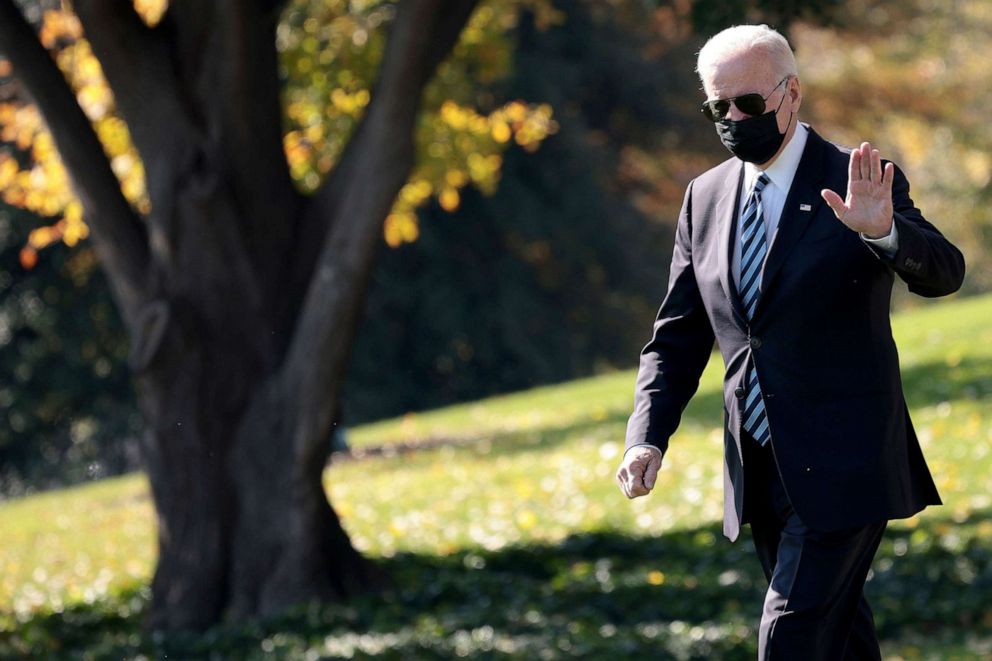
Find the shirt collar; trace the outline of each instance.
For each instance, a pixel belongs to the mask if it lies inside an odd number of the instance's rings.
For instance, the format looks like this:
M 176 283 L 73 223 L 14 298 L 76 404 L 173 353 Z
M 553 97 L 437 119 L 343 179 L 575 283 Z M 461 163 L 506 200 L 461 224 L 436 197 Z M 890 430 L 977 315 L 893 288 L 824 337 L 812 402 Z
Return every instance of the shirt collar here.
M 784 194 L 789 191 L 803 153 L 807 140 L 809 131 L 804 124 L 797 122 L 796 129 L 777 159 L 764 172 L 774 186 Z M 748 185 L 745 190 L 749 191 L 761 171 L 755 164 L 749 162 L 744 164 Z

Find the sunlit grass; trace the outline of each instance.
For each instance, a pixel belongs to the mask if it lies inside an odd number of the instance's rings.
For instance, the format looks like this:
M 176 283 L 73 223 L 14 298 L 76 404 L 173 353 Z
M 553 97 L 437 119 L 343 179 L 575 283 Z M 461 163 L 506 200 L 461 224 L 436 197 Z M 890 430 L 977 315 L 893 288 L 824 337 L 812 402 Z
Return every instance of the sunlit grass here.
M 154 514 L 148 493 L 147 482 L 143 476 L 127 476 L 17 500 L 0 506 L 0 529 L 2 536 L 0 556 L 0 612 L 13 611 L 23 617 L 36 609 L 60 611 L 69 603 L 89 603 L 114 593 L 124 586 L 148 579 L 154 557 Z
M 545 643 L 563 653 L 558 641 L 533 636 L 527 608 L 536 609 L 569 645 L 604 645 L 615 657 L 625 658 L 613 641 L 625 638 L 636 646 L 664 642 L 669 654 L 687 644 L 684 659 L 704 654 L 706 635 L 727 649 L 750 649 L 762 588 L 745 542 L 733 546 L 718 536 L 722 508 L 720 360 L 714 356 L 673 444 L 654 495 L 631 502 L 622 497 L 612 481 L 632 400 L 633 371 L 619 372 L 351 429 L 349 440 L 356 448 L 448 438 L 462 443 L 394 455 L 335 463 L 324 476 L 331 498 L 358 547 L 410 582 L 396 603 L 367 608 L 396 616 L 386 625 L 397 637 L 389 649 L 457 651 L 459 631 L 469 632 L 468 652 L 480 653 L 471 636 L 481 625 L 522 659 Z M 890 526 L 869 586 L 887 651 L 895 658 L 971 658 L 992 652 L 992 520 L 992 296 L 921 307 L 896 317 L 894 322 L 909 403 L 924 449 L 946 505 Z M 58 612 L 91 602 L 115 604 L 124 615 L 141 606 L 132 595 L 148 581 L 154 560 L 153 514 L 144 477 L 133 476 L 0 504 L 0 639 L 36 613 Z M 321 643 L 322 655 L 340 647 L 369 653 L 344 610 L 314 628 L 336 632 Z M 495 604 L 479 611 L 463 593 L 466 579 L 488 600 L 511 599 L 492 565 L 503 566 L 527 605 L 516 616 Z M 401 614 L 424 597 L 426 576 L 452 581 L 453 598 L 434 605 L 450 615 Z M 645 621 L 641 603 L 674 589 L 692 597 L 684 613 L 664 611 L 665 621 Z M 619 617 L 612 630 L 587 629 L 573 601 L 590 599 Z M 514 565 L 540 564 L 539 580 Z M 560 603 L 560 615 L 543 613 Z M 293 649 L 307 651 L 309 643 L 299 642 Z
M 512 432 L 534 431 L 543 432 L 583 422 L 601 422 L 609 418 L 628 414 L 631 400 L 631 372 L 623 371 L 557 385 L 539 387 L 524 391 L 422 413 L 415 413 L 349 430 L 348 441 L 354 448 L 376 445 L 433 439 L 474 439 Z

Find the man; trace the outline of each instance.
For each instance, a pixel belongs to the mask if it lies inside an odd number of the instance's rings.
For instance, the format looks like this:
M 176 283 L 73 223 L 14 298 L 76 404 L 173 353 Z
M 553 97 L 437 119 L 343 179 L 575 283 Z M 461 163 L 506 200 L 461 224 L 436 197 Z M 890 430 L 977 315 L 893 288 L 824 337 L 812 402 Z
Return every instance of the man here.
M 748 523 L 769 584 L 759 630 L 759 659 L 880 659 L 880 651 L 862 586 L 888 520 L 909 516 L 940 501 L 911 424 L 901 387 L 898 360 L 888 317 L 894 275 L 904 279 L 911 291 L 926 297 L 948 295 L 961 287 L 964 258 L 914 206 L 905 176 L 867 143 L 849 152 L 826 141 L 798 119 L 803 94 L 791 48 L 780 34 L 763 25 L 731 27 L 711 38 L 699 53 L 697 69 L 707 98 L 702 109 L 733 157 L 690 182 L 680 214 L 667 294 L 656 318 L 652 340 L 643 349 L 618 483 L 630 499 L 652 490 L 665 452 L 716 341 L 725 363 L 725 535 L 735 541 L 742 523 Z

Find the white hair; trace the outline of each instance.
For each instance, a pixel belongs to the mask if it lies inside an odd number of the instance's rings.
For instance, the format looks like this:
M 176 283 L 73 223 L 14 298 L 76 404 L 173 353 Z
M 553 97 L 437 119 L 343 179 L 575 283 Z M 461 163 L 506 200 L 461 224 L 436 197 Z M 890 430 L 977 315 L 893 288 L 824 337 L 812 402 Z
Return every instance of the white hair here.
M 710 38 L 699 52 L 696 70 L 705 86 L 707 78 L 713 75 L 717 66 L 728 58 L 749 51 L 755 51 L 765 54 L 778 78 L 798 74 L 794 53 L 785 37 L 765 24 L 759 25 L 738 25 L 723 30 Z

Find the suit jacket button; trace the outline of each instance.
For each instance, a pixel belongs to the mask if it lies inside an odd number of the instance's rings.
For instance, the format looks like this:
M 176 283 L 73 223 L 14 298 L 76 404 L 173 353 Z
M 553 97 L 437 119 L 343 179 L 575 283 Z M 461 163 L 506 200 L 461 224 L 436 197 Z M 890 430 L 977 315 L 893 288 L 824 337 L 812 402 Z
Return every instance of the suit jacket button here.
M 759 349 L 762 345 L 762 342 L 759 337 L 753 336 L 749 340 L 750 347 L 755 350 Z
M 745 392 L 743 387 L 739 386 L 735 389 L 734 394 L 737 399 L 743 399 L 745 395 Z

